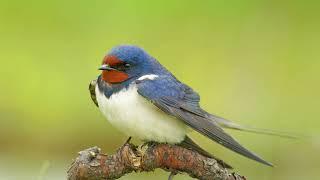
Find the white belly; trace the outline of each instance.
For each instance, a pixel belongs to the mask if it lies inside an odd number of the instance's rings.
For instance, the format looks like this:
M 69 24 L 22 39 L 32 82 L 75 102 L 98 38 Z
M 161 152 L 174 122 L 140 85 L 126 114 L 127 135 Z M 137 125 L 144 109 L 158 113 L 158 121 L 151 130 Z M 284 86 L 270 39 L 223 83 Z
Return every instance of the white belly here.
M 137 93 L 137 89 L 135 85 L 131 85 L 129 88 L 112 95 L 109 99 L 105 97 L 103 93 L 100 92 L 96 85 L 96 97 L 101 111 L 111 124 L 129 136 L 136 137 L 142 140 L 160 142 L 177 143 L 181 142 L 184 138 L 188 130 L 187 126 L 179 120 L 166 114 L 159 109 L 150 102 L 141 96 Z

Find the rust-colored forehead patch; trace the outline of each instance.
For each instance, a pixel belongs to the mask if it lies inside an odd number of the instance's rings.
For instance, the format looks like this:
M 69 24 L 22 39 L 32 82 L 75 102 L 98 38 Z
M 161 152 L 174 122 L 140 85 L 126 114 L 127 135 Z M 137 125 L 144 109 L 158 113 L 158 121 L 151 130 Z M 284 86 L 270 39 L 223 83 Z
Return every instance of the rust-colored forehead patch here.
M 120 60 L 120 59 L 113 55 L 108 55 L 103 59 L 103 63 L 101 64 L 108 64 L 110 66 L 114 66 L 120 64 L 121 64 L 124 62 Z

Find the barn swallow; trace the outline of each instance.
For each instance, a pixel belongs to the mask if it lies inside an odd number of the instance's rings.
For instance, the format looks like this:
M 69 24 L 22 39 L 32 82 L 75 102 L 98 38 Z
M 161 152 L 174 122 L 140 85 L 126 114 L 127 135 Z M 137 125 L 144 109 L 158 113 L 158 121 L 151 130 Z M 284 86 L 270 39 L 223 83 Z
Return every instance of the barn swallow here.
M 113 48 L 104 58 L 100 70 L 102 71 L 94 83 L 90 85 L 90 89 L 92 98 L 102 113 L 110 123 L 128 136 L 137 138 L 143 141 L 176 144 L 192 149 L 208 157 L 212 157 L 212 155 L 200 147 L 190 138 L 186 135 L 191 131 L 194 130 L 227 148 L 246 157 L 266 165 L 271 166 L 273 165 L 244 147 L 221 128 L 228 128 L 274 135 L 273 131 L 255 129 L 246 127 L 207 112 L 201 108 L 199 104 L 200 98 L 199 94 L 190 87 L 180 81 L 154 58 L 141 48 L 130 45 L 121 45 Z M 231 166 L 224 164 L 227 168 Z

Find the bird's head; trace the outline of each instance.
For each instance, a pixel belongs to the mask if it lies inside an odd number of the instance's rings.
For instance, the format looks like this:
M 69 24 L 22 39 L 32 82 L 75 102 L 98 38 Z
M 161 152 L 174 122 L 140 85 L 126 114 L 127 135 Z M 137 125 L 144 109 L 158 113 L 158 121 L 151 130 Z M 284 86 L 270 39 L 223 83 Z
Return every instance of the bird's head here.
M 152 71 L 154 64 L 154 59 L 146 53 L 143 49 L 136 46 L 126 45 L 123 45 L 112 48 L 110 52 L 106 53 L 108 54 L 103 58 L 102 66 L 98 69 L 103 71 L 101 75 L 103 80 L 108 83 L 113 84 L 121 83 L 126 81 L 130 79 L 135 79 L 139 76 Z

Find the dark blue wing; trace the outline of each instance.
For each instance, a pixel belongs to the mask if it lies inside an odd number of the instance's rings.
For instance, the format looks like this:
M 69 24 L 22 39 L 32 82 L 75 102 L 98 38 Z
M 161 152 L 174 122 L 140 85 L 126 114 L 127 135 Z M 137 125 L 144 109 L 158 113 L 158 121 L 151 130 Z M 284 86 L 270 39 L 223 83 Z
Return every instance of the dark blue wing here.
M 262 163 L 271 166 L 273 165 L 248 150 L 241 145 L 229 135 L 223 131 L 220 127 L 217 122 L 215 122 L 211 115 L 200 108 L 199 103 L 200 99 L 199 95 L 186 85 L 178 81 L 172 76 L 161 76 L 152 80 L 145 79 L 141 81 L 137 80 L 138 92 L 139 94 L 152 102 L 156 106 L 166 113 L 175 117 L 181 120 L 189 126 L 195 130 L 233 151 L 238 153 L 244 156 Z

